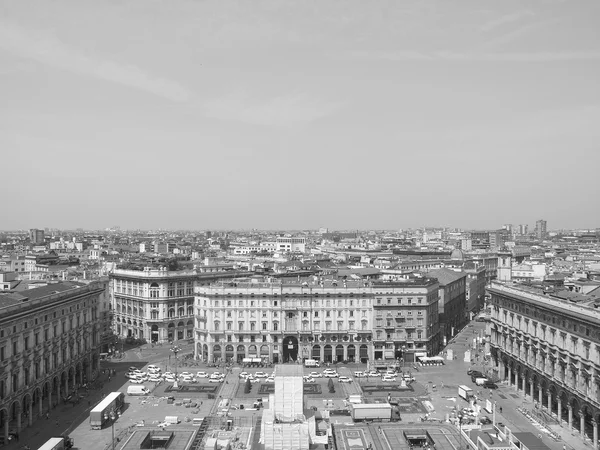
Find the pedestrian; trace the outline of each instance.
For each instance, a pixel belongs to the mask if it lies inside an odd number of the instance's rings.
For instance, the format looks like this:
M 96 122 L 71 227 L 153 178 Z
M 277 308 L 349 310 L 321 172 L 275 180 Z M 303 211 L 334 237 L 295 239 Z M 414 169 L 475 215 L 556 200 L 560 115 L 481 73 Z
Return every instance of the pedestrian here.
M 56 427 L 60 426 L 59 425 L 59 420 L 56 420 L 55 423 Z
M 89 400 L 86 402 L 88 403 L 88 407 L 91 406 L 91 401 Z
M 499 409 L 500 414 L 502 414 L 503 409 L 501 406 Z M 564 447 L 563 450 L 566 450 Z
M 50 415 L 48 414 L 50 413 L 46 412 L 46 420 L 49 420 Z

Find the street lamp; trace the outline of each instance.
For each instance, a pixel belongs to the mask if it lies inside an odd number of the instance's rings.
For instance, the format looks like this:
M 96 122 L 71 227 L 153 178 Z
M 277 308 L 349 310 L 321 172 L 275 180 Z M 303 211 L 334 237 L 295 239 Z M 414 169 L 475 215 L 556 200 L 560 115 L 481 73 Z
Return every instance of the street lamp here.
M 459 422 L 459 426 L 460 444 L 461 449 L 463 446 L 462 425 L 464 417 L 464 416 L 462 413 L 458 415 Z
M 173 345 L 170 350 L 174 354 L 175 360 L 175 382 L 173 386 L 174 389 L 178 389 L 178 383 L 177 364 L 177 355 L 180 350 L 181 352 L 181 348 L 177 345 Z
M 115 446 L 114 427 L 114 423 L 118 416 L 114 410 L 109 411 L 111 412 L 105 413 L 104 414 L 104 419 L 107 420 L 111 419 L 112 439 L 112 450 L 115 450 Z

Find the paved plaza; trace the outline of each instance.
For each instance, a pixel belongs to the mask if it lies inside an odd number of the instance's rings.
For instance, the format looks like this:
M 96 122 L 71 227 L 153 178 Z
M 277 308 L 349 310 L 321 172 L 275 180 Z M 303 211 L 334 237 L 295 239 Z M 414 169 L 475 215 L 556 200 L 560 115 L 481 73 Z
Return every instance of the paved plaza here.
M 306 411 L 332 411 L 331 421 L 336 427 L 336 442 L 340 449 L 367 448 L 370 443 L 374 449 L 392 449 L 405 448 L 407 444 L 403 434 L 406 429 L 427 429 L 430 436 L 438 436 L 436 449 L 455 450 L 457 436 L 455 427 L 443 423 L 421 422 L 421 417 L 428 413 L 430 418 L 442 422 L 468 403 L 458 397 L 458 386 L 464 384 L 478 391 L 466 373 L 472 363 L 463 361 L 464 353 L 485 327 L 485 323 L 473 322 L 456 336 L 446 349 L 454 352 L 456 359 L 445 361 L 445 365 L 420 367 L 409 365 L 403 368 L 417 379 L 405 390 L 388 389 L 383 383 L 353 377 L 356 370 L 365 371 L 365 365 L 353 364 L 335 366 L 339 374 L 354 378 L 352 383 L 334 382 L 335 392 L 329 393 L 327 378 L 316 378 L 314 384 L 319 386 L 321 392 L 309 390 L 305 395 Z M 268 389 L 262 388 L 264 382 L 253 384 L 250 393 L 244 393 L 244 384 L 239 382 L 239 372 L 274 372 L 272 368 L 208 368 L 194 363 L 194 367 L 180 365 L 177 371 L 220 371 L 228 374 L 223 384 L 215 384 L 204 381 L 190 386 L 206 386 L 205 390 L 167 391 L 169 384 L 144 383 L 154 389 L 149 397 L 126 397 L 126 408 L 114 424 L 114 433 L 120 440 L 119 449 L 138 432 L 137 439 L 145 429 L 153 429 L 168 416 L 177 416 L 182 423 L 172 428 L 188 432 L 196 431 L 191 419 L 209 417 L 219 433 L 227 433 L 223 424 L 228 418 L 234 422 L 235 432 L 242 442 L 254 442 L 252 448 L 261 448 L 253 431 L 258 429 L 262 412 L 252 407 L 257 398 L 263 399 L 263 407 L 268 407 Z M 168 348 L 146 348 L 141 351 L 129 350 L 124 360 L 116 362 L 102 362 L 102 368 L 117 370 L 117 375 L 108 379 L 108 371 L 101 375 L 102 389 L 88 392 L 78 405 L 62 404 L 51 411 L 49 419 L 37 419 L 33 427 L 23 429 L 19 441 L 3 448 L 16 449 L 26 444 L 35 449 L 51 437 L 65 433 L 74 438 L 76 449 L 105 449 L 110 444 L 113 431 L 110 425 L 101 430 L 91 430 L 89 424 L 89 411 L 108 393 L 114 391 L 125 392 L 129 383 L 124 374 L 131 365 L 141 368 L 148 364 L 156 364 L 165 370 L 174 370 L 174 362 L 169 359 Z M 560 436 L 560 440 L 555 440 L 528 420 L 516 409 L 522 407 L 530 409 L 534 406 L 512 387 L 500 383 L 498 391 L 482 390 L 478 392 L 481 398 L 495 401 L 497 406 L 496 421 L 507 425 L 514 431 L 528 431 L 541 436 L 544 443 L 553 450 L 562 450 L 564 445 L 570 450 L 579 450 L 590 446 L 590 442 L 584 443 L 578 435 L 558 425 L 551 426 L 553 432 Z M 386 402 L 389 395 L 400 408 L 401 422 L 370 424 L 353 424 L 349 416 L 335 414 L 347 407 L 346 399 L 352 394 L 363 394 L 367 403 Z M 304 374 L 310 374 L 315 368 L 304 368 Z M 173 404 L 167 402 L 167 397 L 175 397 Z M 475 365 L 476 370 L 486 370 L 482 365 Z M 229 400 L 226 407 L 221 406 L 224 399 Z

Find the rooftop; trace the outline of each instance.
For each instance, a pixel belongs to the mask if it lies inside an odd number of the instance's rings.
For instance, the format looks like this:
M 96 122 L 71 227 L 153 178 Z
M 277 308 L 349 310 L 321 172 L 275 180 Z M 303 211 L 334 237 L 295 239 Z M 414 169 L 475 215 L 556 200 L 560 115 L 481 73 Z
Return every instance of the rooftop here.
M 430 277 L 436 278 L 442 286 L 448 285 L 453 283 L 461 279 L 466 277 L 468 275 L 465 273 L 459 272 L 446 268 L 439 268 L 441 269 L 436 269 L 428 272 L 427 275 Z

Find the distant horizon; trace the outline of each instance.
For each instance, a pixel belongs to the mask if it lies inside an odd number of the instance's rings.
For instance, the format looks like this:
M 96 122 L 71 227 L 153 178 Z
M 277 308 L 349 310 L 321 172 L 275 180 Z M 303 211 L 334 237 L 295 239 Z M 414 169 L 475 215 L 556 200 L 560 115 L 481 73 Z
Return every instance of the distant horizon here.
M 502 230 L 502 227 L 494 228 L 464 228 L 449 226 L 429 226 L 406 228 L 347 228 L 343 229 L 324 227 L 310 228 L 274 229 L 268 228 L 264 229 L 254 228 L 157 228 L 125 228 L 121 227 L 117 231 L 114 227 L 94 228 L 70 228 L 48 227 L 41 228 L 36 227 L 13 229 L 0 229 L 0 233 L 17 232 L 21 232 L 25 233 L 32 229 L 47 230 L 57 230 L 63 232 L 75 232 L 79 231 L 88 232 L 131 232 L 135 231 L 144 232 L 199 232 L 197 233 L 212 232 L 218 233 L 227 232 L 255 232 L 278 233 L 311 232 L 317 232 L 322 228 L 328 228 L 328 233 L 375 232 L 392 232 L 399 233 L 407 231 L 424 230 L 456 230 L 456 232 L 483 231 L 491 231 Z M 552 232 L 571 231 L 600 231 L 600 226 L 596 227 L 585 227 L 546 229 L 548 233 Z M 528 234 L 535 234 L 535 227 L 529 227 Z M 518 229 L 519 225 L 513 225 L 513 232 Z

